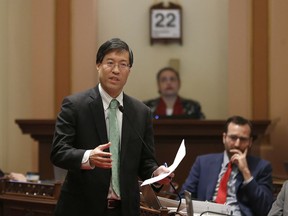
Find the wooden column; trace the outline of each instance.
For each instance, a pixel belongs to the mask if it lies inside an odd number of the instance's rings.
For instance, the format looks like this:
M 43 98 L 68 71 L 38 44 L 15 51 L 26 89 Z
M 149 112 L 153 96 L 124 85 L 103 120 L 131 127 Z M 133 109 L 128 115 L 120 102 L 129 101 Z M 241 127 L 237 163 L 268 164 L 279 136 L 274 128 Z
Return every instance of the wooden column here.
M 71 90 L 71 0 L 55 0 L 55 79 L 55 85 L 54 89 L 55 101 L 54 114 L 58 113 L 63 97 L 70 94 Z
M 268 18 L 268 0 L 252 0 L 252 7 L 252 119 L 269 119 L 269 57 Z

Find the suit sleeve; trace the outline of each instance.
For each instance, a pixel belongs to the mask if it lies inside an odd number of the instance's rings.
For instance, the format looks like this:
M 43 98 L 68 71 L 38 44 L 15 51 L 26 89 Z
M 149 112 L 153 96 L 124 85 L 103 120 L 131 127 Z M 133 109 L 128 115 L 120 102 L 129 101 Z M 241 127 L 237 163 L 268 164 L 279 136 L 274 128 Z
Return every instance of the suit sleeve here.
M 200 168 L 200 160 L 198 156 L 196 159 L 196 160 L 191 169 L 188 176 L 185 181 L 181 189 L 180 194 L 181 197 L 184 198 L 184 191 L 186 190 L 190 192 L 193 198 L 197 198 L 198 197 L 197 192 L 197 187 L 199 182 Z
M 246 202 L 252 210 L 257 215 L 267 215 L 271 207 L 273 201 L 272 182 L 272 168 L 270 163 L 265 163 L 262 167 L 262 168 L 254 178 L 253 180 L 246 185 L 242 186 L 242 194 L 240 199 L 245 203 Z M 248 200 L 248 202 L 245 201 Z
M 85 150 L 75 148 L 76 126 L 76 111 L 73 103 L 67 98 L 65 98 L 62 103 L 61 110 L 57 117 L 53 142 L 52 146 L 52 150 L 50 156 L 52 163 L 57 166 L 66 169 L 80 169 L 81 165 L 82 158 L 84 154 Z

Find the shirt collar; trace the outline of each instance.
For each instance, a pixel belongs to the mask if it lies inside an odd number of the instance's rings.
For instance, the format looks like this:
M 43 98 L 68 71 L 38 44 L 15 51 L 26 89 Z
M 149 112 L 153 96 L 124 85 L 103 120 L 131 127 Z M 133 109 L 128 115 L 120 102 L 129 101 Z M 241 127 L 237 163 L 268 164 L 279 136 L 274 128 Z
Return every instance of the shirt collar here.
M 226 167 L 229 162 L 230 161 L 226 150 L 224 152 L 223 162 L 223 166 Z
M 99 92 L 102 99 L 104 110 L 107 110 L 109 107 L 109 105 L 112 99 L 113 99 L 102 87 L 100 82 L 99 85 Z M 123 105 L 123 91 L 121 91 L 121 93 L 115 98 L 119 103 L 122 107 Z

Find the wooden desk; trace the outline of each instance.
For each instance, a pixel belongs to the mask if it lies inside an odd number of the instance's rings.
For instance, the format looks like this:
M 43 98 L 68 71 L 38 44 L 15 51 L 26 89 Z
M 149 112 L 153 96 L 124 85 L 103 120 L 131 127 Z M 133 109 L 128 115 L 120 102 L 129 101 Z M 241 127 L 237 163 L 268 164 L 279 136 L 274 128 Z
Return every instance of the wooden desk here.
M 54 179 L 54 172 L 52 163 L 50 161 L 50 155 L 52 142 L 54 133 L 55 121 L 56 120 L 46 120 L 42 119 L 40 120 L 17 120 L 15 121 L 19 126 L 24 134 L 30 134 L 31 137 L 39 143 L 38 154 L 38 163 L 40 178 L 43 179 L 49 180 Z
M 10 181 L 6 179 L 0 179 L 0 216 L 24 216 L 28 215 L 47 216 L 52 216 L 56 204 L 60 194 L 61 183 L 42 183 L 20 182 Z
M 168 216 L 169 214 L 168 215 L 169 210 L 166 208 L 158 210 L 152 209 L 144 206 L 140 206 L 140 216 Z
M 160 164 L 167 162 L 168 165 L 172 163 L 182 140 L 185 139 L 186 149 L 186 156 L 177 169 L 175 173 L 176 175 L 174 181 L 178 183 L 180 187 L 184 182 L 195 159 L 198 155 L 215 152 L 221 152 L 224 150 L 222 142 L 222 136 L 225 120 L 202 120 L 180 119 L 160 119 L 153 122 L 155 139 L 156 156 Z M 15 121 L 19 126 L 24 134 L 30 134 L 31 137 L 39 142 L 39 171 L 41 179 L 53 179 L 54 177 L 52 164 L 51 164 L 48 152 L 50 152 L 54 131 L 55 120 L 19 120 L 21 119 Z M 262 121 L 253 121 L 253 125 L 255 137 L 256 138 L 262 135 L 265 131 L 270 122 L 269 120 L 264 120 Z M 259 146 L 254 146 L 253 148 L 252 154 L 259 155 Z
M 11 181 L 7 179 L 3 178 L 0 181 L 0 216 L 52 216 L 58 199 L 60 194 L 61 186 L 61 182 L 49 182 L 43 183 L 21 182 Z M 140 216 L 168 216 L 168 209 L 164 208 L 159 210 L 152 209 L 144 206 L 140 206 Z

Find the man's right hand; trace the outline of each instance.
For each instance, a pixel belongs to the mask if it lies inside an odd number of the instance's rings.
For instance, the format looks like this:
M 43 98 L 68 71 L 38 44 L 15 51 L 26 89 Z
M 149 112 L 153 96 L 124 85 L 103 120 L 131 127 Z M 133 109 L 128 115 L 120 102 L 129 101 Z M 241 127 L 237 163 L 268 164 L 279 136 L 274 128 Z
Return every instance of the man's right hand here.
M 103 144 L 98 146 L 90 152 L 89 161 L 91 166 L 93 166 L 93 165 L 97 167 L 102 168 L 108 169 L 112 168 L 112 164 L 111 153 L 109 152 L 103 151 L 111 146 L 111 143 L 109 142 L 105 144 Z

